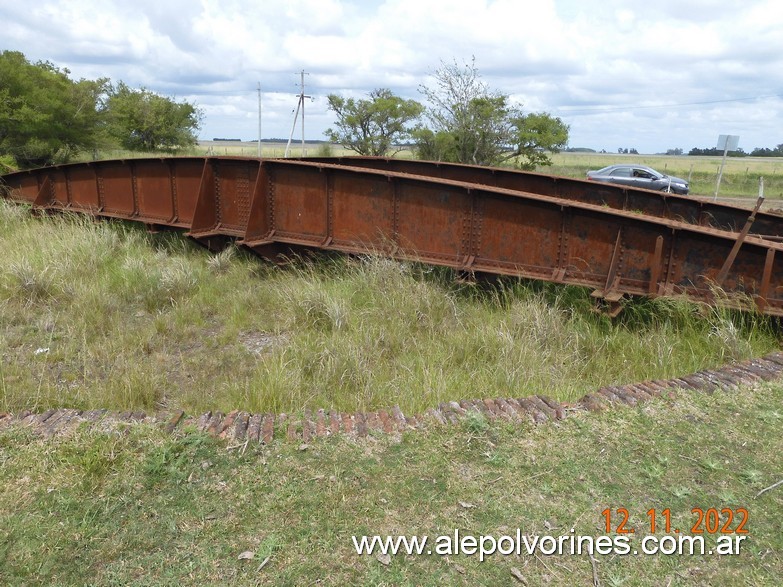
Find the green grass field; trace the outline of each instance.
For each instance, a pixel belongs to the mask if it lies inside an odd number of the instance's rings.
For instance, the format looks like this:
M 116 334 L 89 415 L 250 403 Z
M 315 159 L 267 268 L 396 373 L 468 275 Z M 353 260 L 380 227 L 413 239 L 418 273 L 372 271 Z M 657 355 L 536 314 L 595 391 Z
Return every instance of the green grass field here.
M 783 573 L 783 488 L 773 486 L 782 476 L 783 383 L 732 392 L 668 395 L 634 408 L 622 407 L 542 425 L 491 423 L 477 415 L 458 426 L 356 440 L 340 436 L 301 445 L 277 441 L 268 446 L 234 446 L 186 428 L 170 436 L 147 424 L 78 431 L 68 438 L 43 439 L 19 426 L 0 428 L 0 585 L 436 585 L 777 586 Z M 286 266 L 272 266 L 233 248 L 212 255 L 176 233 L 149 234 L 137 225 L 66 215 L 35 217 L 26 207 L 0 203 L 0 412 L 55 407 L 205 411 L 298 412 L 306 407 L 353 411 L 400 406 L 408 414 L 445 400 L 541 393 L 571 401 L 602 385 L 676 376 L 779 349 L 779 323 L 768 318 L 665 299 L 629 301 L 617 321 L 593 312 L 589 291 L 508 279 L 480 285 L 457 282 L 452 271 L 368 256 L 294 259 Z M 748 512 L 747 537 L 738 555 L 494 555 L 480 563 L 478 556 L 357 555 L 351 535 L 479 535 L 598 536 L 606 533 L 604 511 L 626 508 L 637 531 L 634 545 L 649 533 L 647 511 L 670 509 L 673 525 L 690 534 L 695 508 Z M 706 533 L 706 548 L 715 548 L 719 535 Z
M 767 490 L 782 478 L 780 455 L 783 448 L 783 387 L 780 383 L 740 392 L 667 396 L 633 408 L 621 407 L 598 414 L 580 413 L 560 422 L 537 426 L 466 421 L 463 426 L 352 441 L 342 436 L 318 440 L 305 447 L 290 442 L 240 448 L 188 430 L 171 437 L 146 424 L 112 432 L 77 432 L 70 438 L 42 440 L 24 428 L 0 429 L 0 583 L 5 585 L 184 586 L 233 585 L 510 585 L 691 586 L 778 586 L 783 575 L 783 486 Z M 699 521 L 693 509 L 737 512 L 726 531 L 738 529 L 741 508 L 747 509 L 746 536 L 738 554 L 594 554 L 493 554 L 480 563 L 479 555 L 356 555 L 351 536 L 450 536 L 458 529 L 463 536 L 540 536 L 606 536 L 604 510 L 611 509 L 609 536 L 616 536 L 620 507 L 629 510 L 629 544 L 639 551 L 644 536 L 665 537 L 664 509 L 671 513 L 670 536 L 698 536 L 690 530 Z M 720 532 L 705 532 L 705 552 L 716 547 Z M 653 535 L 647 511 L 655 509 L 659 526 Z
M 296 259 L 282 267 L 266 264 L 234 248 L 212 255 L 177 233 L 149 234 L 140 226 L 73 216 L 33 217 L 25 207 L 2 203 L 0 210 L 0 244 L 5 258 L 0 270 L 0 353 L 0 411 L 43 410 L 53 407 L 205 411 L 289 412 L 304 409 L 374 410 L 398 405 L 406 412 L 421 412 L 441 401 L 543 393 L 561 400 L 574 400 L 602 385 L 671 377 L 762 354 L 778 347 L 778 332 L 772 319 L 701 307 L 675 299 L 630 300 L 616 322 L 594 311 L 588 290 L 507 279 L 480 285 L 459 283 L 451 270 L 369 256 Z
M 614 163 L 632 162 L 647 165 L 661 172 L 690 180 L 692 196 L 714 196 L 717 177 L 721 162 L 721 157 L 699 157 L 656 155 L 628 155 L 589 153 L 560 153 L 553 156 L 553 165 L 550 169 L 552 173 L 569 177 L 585 178 L 588 170 L 598 169 Z M 769 205 L 779 207 L 783 206 L 783 158 L 741 158 L 729 157 L 726 161 L 719 193 L 720 197 L 741 197 L 754 198 L 758 195 L 760 175 L 764 177 L 764 193 L 766 197 L 778 203 L 770 202 Z M 549 173 L 544 168 L 538 171 Z

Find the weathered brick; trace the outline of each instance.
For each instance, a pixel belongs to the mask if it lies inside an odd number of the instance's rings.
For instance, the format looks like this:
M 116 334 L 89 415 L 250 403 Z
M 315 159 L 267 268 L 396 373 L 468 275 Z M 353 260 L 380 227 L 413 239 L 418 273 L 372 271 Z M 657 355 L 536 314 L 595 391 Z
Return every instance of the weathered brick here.
M 239 440 L 244 440 L 246 437 L 247 430 L 249 423 L 250 414 L 243 411 L 238 413 L 235 419 L 234 426 L 234 439 Z
M 444 425 L 448 423 L 444 415 L 440 411 L 433 408 L 426 409 L 425 415 L 436 421 L 436 422 Z
M 223 420 L 224 416 L 223 412 L 215 412 L 210 419 L 209 423 L 207 427 L 207 433 L 212 435 L 216 435 L 219 428 Z
M 185 414 L 183 410 L 177 410 L 169 417 L 164 428 L 167 433 L 172 433 L 180 423 L 184 417 Z
M 338 412 L 332 410 L 329 413 L 329 425 L 330 431 L 332 435 L 338 434 L 340 430 L 340 416 Z
M 216 435 L 222 438 L 228 437 L 233 431 L 233 425 L 237 415 L 238 415 L 238 411 L 234 410 L 227 414 L 224 419 L 216 429 Z
M 350 435 L 350 434 L 354 433 L 355 429 L 355 419 L 353 415 L 347 413 L 343 413 L 341 418 L 343 426 L 343 432 Z
M 537 406 L 526 397 L 521 398 L 517 398 L 517 402 L 531 415 L 535 423 L 542 423 L 548 420 L 548 417 L 546 413 L 541 411 Z
M 497 398 L 496 403 L 500 409 L 501 409 L 508 419 L 515 420 L 521 419 L 519 412 L 512 407 L 509 402 L 502 398 Z
M 618 403 L 622 402 L 622 399 L 614 392 L 613 388 L 607 387 L 602 387 L 597 390 L 596 394 L 599 395 L 604 396 L 608 401 Z
M 597 412 L 605 410 L 608 406 L 608 401 L 605 396 L 598 395 L 597 393 L 588 393 L 580 399 L 579 404 L 583 406 L 590 411 Z
M 260 441 L 266 444 L 270 444 L 274 438 L 275 422 L 275 415 L 268 413 L 263 416 L 261 427 L 261 434 Z M 278 419 L 278 423 L 282 428 L 284 420 Z
M 300 423 L 296 421 L 292 420 L 288 422 L 286 436 L 289 441 L 294 441 L 300 439 L 301 437 L 298 430 Z
M 378 418 L 380 421 L 383 432 L 388 434 L 395 431 L 395 427 L 393 422 L 386 410 L 378 410 Z
M 253 414 L 249 419 L 247 431 L 247 436 L 248 440 L 252 443 L 258 443 L 261 439 L 261 429 L 263 417 L 261 414 Z
M 201 432 L 206 432 L 212 417 L 212 412 L 208 411 L 200 416 L 198 422 L 198 430 Z
M 367 436 L 367 424 L 365 414 L 361 412 L 359 412 L 355 415 L 356 419 L 356 432 L 358 437 L 362 438 Z
M 543 395 L 537 395 L 537 397 L 543 402 L 548 405 L 551 409 L 555 411 L 555 417 L 558 419 L 563 419 L 565 416 L 565 411 L 562 403 L 558 402 L 547 396 Z
M 494 399 L 485 398 L 481 400 L 484 404 L 491 415 L 493 419 L 499 418 L 503 418 L 506 416 L 495 402 Z
M 392 415 L 396 424 L 398 430 L 403 431 L 410 425 L 407 418 L 398 406 L 394 406 L 392 410 Z
M 534 395 L 527 398 L 538 410 L 546 414 L 547 418 L 552 420 L 556 419 L 556 411 L 554 410 L 537 396 Z
M 316 416 L 315 429 L 315 434 L 320 437 L 326 436 L 328 431 L 326 423 L 326 416 L 323 408 L 317 410 Z

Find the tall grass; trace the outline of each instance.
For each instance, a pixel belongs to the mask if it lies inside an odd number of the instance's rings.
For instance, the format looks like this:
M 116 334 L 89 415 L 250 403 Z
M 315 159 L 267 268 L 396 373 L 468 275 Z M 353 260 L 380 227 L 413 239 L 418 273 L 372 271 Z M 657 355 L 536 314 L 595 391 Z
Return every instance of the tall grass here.
M 294 258 L 284 267 L 266 264 L 233 247 L 212 255 L 174 232 L 152 236 L 136 225 L 95 221 L 77 216 L 32 217 L 24 207 L 0 204 L 0 325 L 0 412 L 66 406 L 79 408 L 146 409 L 182 408 L 192 413 L 213 409 L 286 412 L 309 408 L 361 410 L 400 405 L 404 411 L 419 411 L 445 400 L 544 393 L 562 400 L 573 400 L 601 385 L 673 376 L 764 353 L 779 346 L 775 324 L 767 317 L 702 307 L 679 300 L 630 300 L 616 321 L 594 312 L 588 290 L 505 278 L 477 285 L 456 282 L 453 271 L 412 263 L 398 263 L 378 256 Z

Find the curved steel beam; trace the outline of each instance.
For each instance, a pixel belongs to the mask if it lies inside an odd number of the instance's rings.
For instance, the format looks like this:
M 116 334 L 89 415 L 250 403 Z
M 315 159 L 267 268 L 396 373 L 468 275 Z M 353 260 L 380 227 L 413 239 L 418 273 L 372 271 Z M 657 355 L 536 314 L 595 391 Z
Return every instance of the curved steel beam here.
M 737 207 L 680 195 L 609 184 L 503 168 L 495 168 L 451 163 L 376 157 L 356 157 L 318 158 L 312 157 L 305 160 L 413 174 L 480 184 L 547 195 L 641 213 L 647 215 L 677 220 L 688 223 L 736 232 L 741 230 L 749 215 L 749 210 Z M 752 234 L 776 240 L 783 240 L 783 216 L 758 212 L 756 216 Z
M 736 224 L 744 211 L 726 206 L 711 207 L 709 217 L 732 218 L 729 225 L 686 221 L 688 217 L 637 209 L 595 200 L 595 184 L 538 175 L 527 178 L 509 171 L 415 163 L 397 164 L 365 159 L 319 160 L 293 160 L 217 157 L 189 157 L 106 161 L 59 166 L 3 175 L 11 199 L 47 209 L 74 211 L 188 230 L 188 235 L 213 249 L 231 239 L 271 260 L 294 246 L 351 253 L 373 251 L 399 259 L 411 259 L 467 271 L 511 275 L 590 287 L 615 309 L 622 295 L 683 295 L 710 303 L 747 306 L 749 300 L 765 313 L 783 316 L 783 244 L 751 234 L 744 239 L 719 290 L 714 283 L 738 239 Z M 629 202 L 653 196 L 680 205 L 680 199 L 639 190 L 622 190 Z M 780 219 L 768 214 L 766 230 L 778 230 Z

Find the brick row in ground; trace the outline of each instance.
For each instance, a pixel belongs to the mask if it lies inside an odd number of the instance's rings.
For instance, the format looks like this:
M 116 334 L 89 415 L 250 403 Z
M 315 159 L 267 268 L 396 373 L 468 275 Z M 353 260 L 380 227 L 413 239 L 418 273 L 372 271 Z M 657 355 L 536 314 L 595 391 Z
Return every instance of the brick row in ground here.
M 105 410 L 52 409 L 42 413 L 21 412 L 15 415 L 0 412 L 0 427 L 16 423 L 29 426 L 46 437 L 67 433 L 81 426 L 113 428 L 122 423 L 144 422 L 162 425 L 168 433 L 180 428 L 190 427 L 221 438 L 248 443 L 270 443 L 276 438 L 305 442 L 320 437 L 342 434 L 361 438 L 378 434 L 393 434 L 435 425 L 456 425 L 472 415 L 480 414 L 488 420 L 527 421 L 537 423 L 562 419 L 571 411 L 602 410 L 614 404 L 636 405 L 658 396 L 678 390 L 712 392 L 719 390 L 737 390 L 743 386 L 783 378 L 783 352 L 775 352 L 762 357 L 676 378 L 615 386 L 606 386 L 588 394 L 574 404 L 561 403 L 542 395 L 514 398 L 501 398 L 444 402 L 417 415 L 405 415 L 398 407 L 372 412 L 347 413 L 320 409 L 316 411 L 304 410 L 303 414 L 252 414 L 244 411 L 210 412 L 195 417 L 186 415 L 183 411 L 149 414 L 141 411 L 112 412 Z

